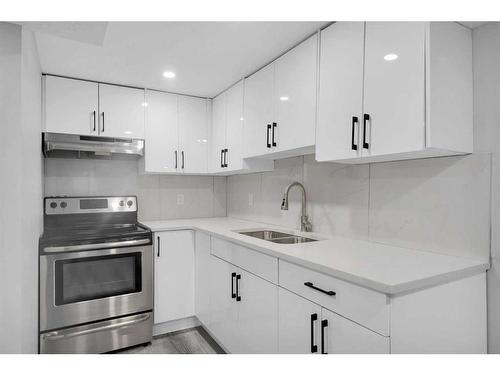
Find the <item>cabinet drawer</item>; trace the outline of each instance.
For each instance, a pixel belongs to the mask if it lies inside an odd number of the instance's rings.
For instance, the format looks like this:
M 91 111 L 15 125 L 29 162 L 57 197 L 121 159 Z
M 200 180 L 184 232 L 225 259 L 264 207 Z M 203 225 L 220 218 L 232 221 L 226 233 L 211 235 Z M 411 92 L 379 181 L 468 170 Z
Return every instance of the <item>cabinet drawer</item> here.
M 384 294 L 367 289 L 303 267 L 285 261 L 279 260 L 279 285 L 300 295 L 322 306 L 354 321 L 383 335 L 389 336 L 389 300 Z M 319 288 L 325 291 L 333 291 L 336 295 L 330 295 L 305 285 L 305 283 L 312 283 L 312 286 Z
M 211 253 L 216 256 L 226 261 L 276 284 L 278 283 L 278 259 L 276 258 L 224 240 L 218 239 L 220 238 L 211 237 Z

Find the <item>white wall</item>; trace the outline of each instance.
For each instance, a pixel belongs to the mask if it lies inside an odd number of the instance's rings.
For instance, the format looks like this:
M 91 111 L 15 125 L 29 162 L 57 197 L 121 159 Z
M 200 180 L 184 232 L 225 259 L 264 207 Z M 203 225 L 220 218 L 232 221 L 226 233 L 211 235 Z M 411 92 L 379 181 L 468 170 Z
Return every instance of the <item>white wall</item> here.
M 20 26 L 0 22 L 0 97 L 1 129 L 3 142 L 0 151 L 0 174 L 2 178 L 0 185 L 1 208 L 0 215 L 0 285 L 4 286 L 0 291 L 0 353 L 35 353 L 37 349 L 37 267 L 38 238 L 41 232 L 42 215 L 41 206 L 42 190 L 40 140 L 41 123 L 40 114 L 40 70 L 37 53 L 32 33 L 23 31 Z
M 500 353 L 500 209 L 500 22 L 489 23 L 474 30 L 473 34 L 474 56 L 475 112 L 475 151 L 492 152 L 492 195 L 491 214 L 492 218 L 491 235 L 491 261 L 492 267 L 488 272 L 488 339 L 489 353 Z
M 293 181 L 300 181 L 306 186 L 308 210 L 314 231 L 406 247 L 421 250 L 483 259 L 489 257 L 490 155 L 485 152 L 463 157 L 454 157 L 359 165 L 348 165 L 314 162 L 314 155 L 275 161 L 275 171 L 241 176 L 228 176 L 228 216 L 293 227 L 300 228 L 300 195 L 298 189 L 290 194 L 290 211 L 280 211 L 280 204 L 286 186 Z M 249 193 L 254 195 L 253 207 L 249 205 Z
M 226 177 L 198 176 L 176 176 L 144 175 L 138 174 L 138 161 L 58 159 L 45 159 L 45 196 L 62 195 L 124 195 L 129 194 L 138 196 L 139 212 L 139 221 L 152 220 L 220 216 L 226 216 Z M 184 205 L 177 204 L 177 194 L 184 194 Z

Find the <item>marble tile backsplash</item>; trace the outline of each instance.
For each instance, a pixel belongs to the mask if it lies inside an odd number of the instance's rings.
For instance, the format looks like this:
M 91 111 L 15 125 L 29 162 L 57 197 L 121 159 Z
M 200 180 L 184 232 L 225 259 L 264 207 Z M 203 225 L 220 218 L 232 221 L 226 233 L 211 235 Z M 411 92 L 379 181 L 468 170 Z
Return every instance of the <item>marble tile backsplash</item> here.
M 337 235 L 417 249 L 461 256 L 488 258 L 490 249 L 490 184 L 491 154 L 479 153 L 466 156 L 426 159 L 365 165 L 349 165 L 330 163 L 317 163 L 312 155 L 275 161 L 275 171 L 228 177 L 227 190 L 228 216 L 300 229 L 300 194 L 298 190 L 290 194 L 290 211 L 280 211 L 280 203 L 286 186 L 293 181 L 300 181 L 306 186 L 308 211 L 315 232 Z
M 138 165 L 137 161 L 58 159 L 45 159 L 45 196 L 62 195 L 137 195 L 139 203 L 139 220 L 153 220 L 200 217 L 226 216 L 226 177 L 195 176 L 140 175 L 138 171 Z M 184 195 L 184 204 L 178 204 L 178 195 Z

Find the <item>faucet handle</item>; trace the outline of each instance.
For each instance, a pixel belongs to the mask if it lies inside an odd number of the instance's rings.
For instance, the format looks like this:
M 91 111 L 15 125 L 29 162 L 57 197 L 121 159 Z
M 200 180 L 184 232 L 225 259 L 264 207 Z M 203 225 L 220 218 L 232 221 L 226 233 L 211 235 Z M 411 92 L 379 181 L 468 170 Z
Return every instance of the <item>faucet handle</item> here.
M 281 210 L 288 210 L 288 201 L 286 197 L 285 196 L 282 200 L 281 206 Z

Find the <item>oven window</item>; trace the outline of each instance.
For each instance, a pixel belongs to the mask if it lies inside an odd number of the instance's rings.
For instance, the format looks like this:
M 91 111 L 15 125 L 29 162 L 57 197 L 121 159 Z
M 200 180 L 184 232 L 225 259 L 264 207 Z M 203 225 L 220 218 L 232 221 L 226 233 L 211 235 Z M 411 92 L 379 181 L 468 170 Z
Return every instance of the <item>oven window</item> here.
M 140 292 L 142 287 L 141 282 L 141 253 L 133 253 L 63 260 L 55 261 L 55 304 L 60 305 L 132 293 Z

